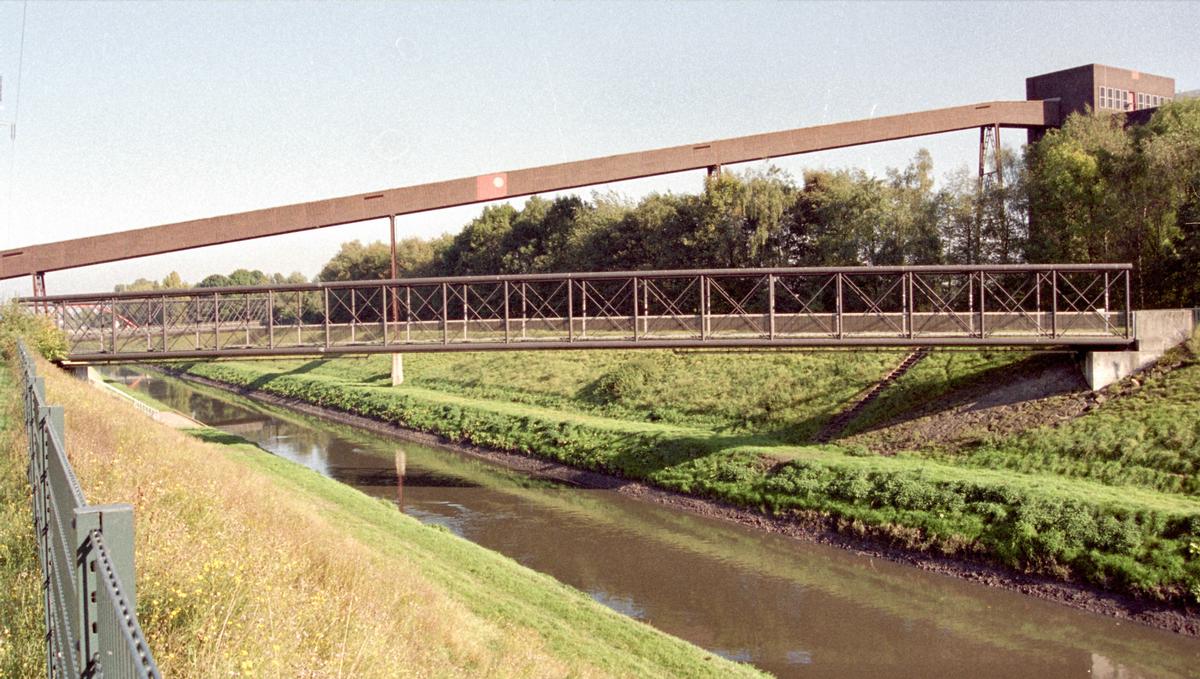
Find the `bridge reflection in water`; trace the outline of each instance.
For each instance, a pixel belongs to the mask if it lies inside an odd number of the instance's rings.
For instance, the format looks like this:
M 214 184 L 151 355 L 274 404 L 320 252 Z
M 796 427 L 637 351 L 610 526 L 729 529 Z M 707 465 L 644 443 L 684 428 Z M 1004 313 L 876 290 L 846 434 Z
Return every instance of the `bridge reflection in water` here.
M 403 279 L 290 285 L 68 295 L 23 299 L 25 304 L 51 315 L 68 336 L 71 360 L 81 362 L 148 359 L 432 351 L 666 347 L 927 346 L 1132 346 L 1130 264 L 1068 265 L 938 266 L 742 269 L 578 273 Z

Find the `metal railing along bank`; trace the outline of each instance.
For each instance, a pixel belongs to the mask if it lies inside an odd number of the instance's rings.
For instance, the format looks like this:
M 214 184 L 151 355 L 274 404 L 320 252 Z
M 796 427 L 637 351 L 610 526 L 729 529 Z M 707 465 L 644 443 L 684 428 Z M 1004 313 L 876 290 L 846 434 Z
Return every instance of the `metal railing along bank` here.
M 454 277 L 65 295 L 23 299 L 23 303 L 51 316 L 68 337 L 71 360 L 85 362 L 171 358 L 464 350 L 798 346 L 1131 346 L 1130 264 L 1057 264 L 1041 265 L 845 267 L 607 272 Z
M 30 453 L 29 479 L 33 492 L 33 516 L 43 577 L 43 597 L 47 647 L 48 677 L 161 677 L 136 617 L 132 507 L 126 504 L 88 505 L 68 459 L 64 443 L 64 411 L 62 406 L 46 406 L 44 380 L 36 375 L 36 366 L 23 344 L 18 345 L 24 393 L 25 421 Z

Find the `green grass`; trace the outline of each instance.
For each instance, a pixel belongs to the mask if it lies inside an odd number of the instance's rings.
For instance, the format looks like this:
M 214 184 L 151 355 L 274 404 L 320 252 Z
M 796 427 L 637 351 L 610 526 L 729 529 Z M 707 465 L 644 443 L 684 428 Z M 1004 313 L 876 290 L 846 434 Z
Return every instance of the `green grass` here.
M 891 370 L 906 353 L 902 351 L 846 352 L 746 351 L 724 352 L 679 352 L 654 350 L 554 352 L 434 353 L 409 354 L 404 357 L 405 386 L 480 400 L 514 403 L 639 422 L 649 421 L 734 433 L 766 434 L 783 441 L 807 441 L 848 400 Z M 272 361 L 259 364 L 267 371 L 311 374 L 364 385 L 390 386 L 390 356 L 380 355 L 367 358 L 326 361 Z
M 1153 370 L 1138 377 L 1143 384 L 1121 397 L 1110 400 L 1094 411 L 1058 426 L 1038 428 L 1007 439 L 990 439 L 976 449 L 961 454 L 964 464 L 1094 479 L 1105 483 L 1137 486 L 1196 497 L 1200 494 L 1200 339 L 1193 339 L 1190 343 L 1171 352 L 1162 361 L 1175 367 L 1169 370 Z
M 731 363 L 738 356 L 692 355 L 687 370 L 668 373 L 652 387 L 655 393 L 675 395 L 663 405 L 680 417 L 637 420 L 629 403 L 616 412 L 590 407 L 579 391 L 589 368 L 607 375 L 626 366 L 585 357 L 558 384 L 535 368 L 515 386 L 503 384 L 538 356 L 526 354 L 500 359 L 479 356 L 482 368 L 471 370 L 470 355 L 436 362 L 438 379 L 447 380 L 450 365 L 460 377 L 451 393 L 434 389 L 421 361 L 406 357 L 406 368 L 415 367 L 418 376 L 398 389 L 379 385 L 385 378 L 371 361 L 194 364 L 190 372 L 231 384 L 246 386 L 495 449 L 517 451 L 649 482 L 658 486 L 781 514 L 796 513 L 824 516 L 838 529 L 880 537 L 909 547 L 958 554 L 984 555 L 1014 568 L 1092 582 L 1108 588 L 1182 602 L 1200 597 L 1200 500 L 1182 495 L 1049 473 L 989 469 L 952 459 L 930 459 L 919 454 L 879 457 L 837 447 L 797 447 L 778 431 L 796 431 L 782 414 L 767 427 L 719 418 L 717 425 L 686 416 L 688 408 L 708 401 L 687 389 L 709 360 L 717 364 L 718 380 L 736 380 Z M 929 370 L 970 380 L 972 372 L 1020 359 L 1009 355 L 979 353 L 931 364 Z M 828 411 L 841 405 L 829 395 L 818 398 L 796 389 Z M 507 392 L 544 395 L 519 402 L 501 397 Z M 748 379 L 728 400 L 746 403 L 740 393 L 754 389 Z M 851 354 L 836 358 L 852 365 Z M 682 385 L 672 390 L 670 379 L 678 379 Z M 643 360 L 675 360 L 661 356 Z
M 31 512 L 31 495 L 26 475 L 27 453 L 20 430 L 23 426 L 20 390 L 7 363 L 0 363 L 0 677 L 30 677 L 45 673 L 45 652 L 39 565 Z

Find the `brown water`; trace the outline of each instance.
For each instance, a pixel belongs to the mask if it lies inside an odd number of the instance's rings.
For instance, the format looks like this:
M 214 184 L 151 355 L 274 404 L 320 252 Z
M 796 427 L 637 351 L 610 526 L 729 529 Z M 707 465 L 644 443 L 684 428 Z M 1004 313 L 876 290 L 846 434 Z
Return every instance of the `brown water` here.
M 607 490 L 586 490 L 528 477 L 445 449 L 414 444 L 171 379 L 144 376 L 122 368 L 125 381 L 201 421 L 256 442 L 265 449 L 394 503 L 423 522 L 441 524 L 455 533 L 578 588 L 605 605 L 724 656 L 747 662 L 783 677 L 1087 677 L 1116 678 L 1200 676 L 1200 641 L 1186 638 L 832 548 L 802 543 L 640 501 Z

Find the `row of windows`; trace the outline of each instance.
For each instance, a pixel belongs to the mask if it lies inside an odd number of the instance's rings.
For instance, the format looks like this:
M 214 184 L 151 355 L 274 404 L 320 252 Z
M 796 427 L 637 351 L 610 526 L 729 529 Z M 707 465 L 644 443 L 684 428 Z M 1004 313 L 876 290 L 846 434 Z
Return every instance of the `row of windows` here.
M 1173 99 L 1163 96 L 1141 93 L 1137 93 L 1137 109 L 1157 107 L 1169 102 Z
M 1103 86 L 1098 88 L 1097 109 L 1122 110 L 1132 110 L 1132 102 L 1130 101 L 1129 92 L 1125 90 Z
M 1101 86 L 1097 88 L 1096 109 L 1103 109 L 1123 111 L 1137 110 L 1160 106 L 1171 101 L 1170 97 L 1140 93 L 1135 93 L 1121 89 Z M 1136 108 L 1135 105 L 1135 94 L 1136 96 Z

